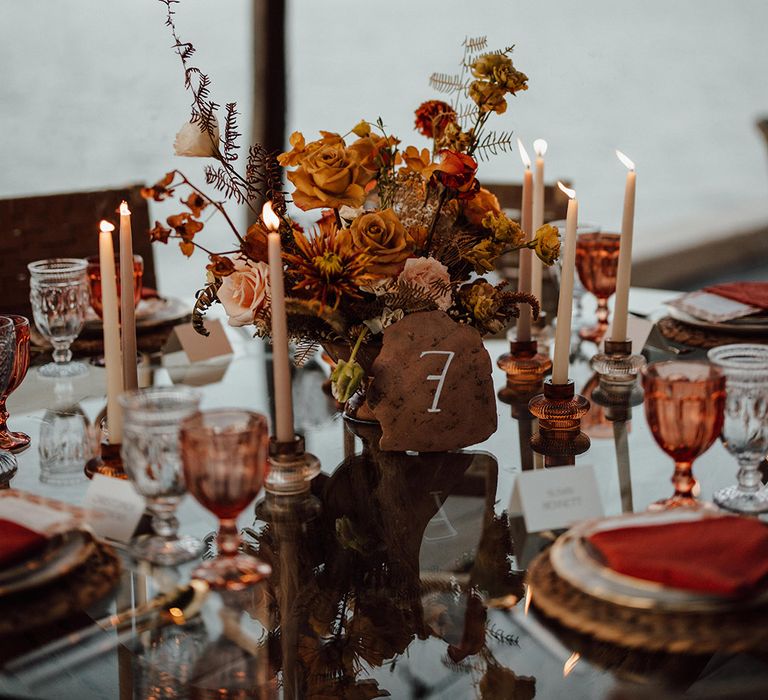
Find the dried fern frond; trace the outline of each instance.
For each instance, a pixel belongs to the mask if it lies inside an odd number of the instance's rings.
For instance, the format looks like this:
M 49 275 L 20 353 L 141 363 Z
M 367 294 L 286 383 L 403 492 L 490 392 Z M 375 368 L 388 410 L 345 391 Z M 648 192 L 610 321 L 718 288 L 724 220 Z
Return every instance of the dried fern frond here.
M 476 146 L 474 152 L 480 160 L 488 160 L 491 155 L 496 155 L 500 152 L 506 153 L 512 151 L 516 144 L 513 140 L 513 132 L 509 131 L 495 132 L 497 131 L 489 131 L 483 137 Z
M 204 319 L 206 311 L 215 303 L 220 303 L 217 293 L 222 281 L 218 280 L 208 285 L 196 293 L 196 301 L 193 308 L 192 317 L 192 321 L 193 329 L 199 334 L 206 337 L 211 334 L 204 325 Z
M 316 340 L 311 340 L 304 338 L 296 343 L 294 354 L 294 364 L 298 367 L 302 367 L 314 357 L 319 347 L 319 342 Z
M 238 156 L 236 152 L 240 147 L 236 140 L 242 135 L 238 132 L 237 119 L 238 113 L 236 109 L 236 103 L 232 102 L 225 105 L 226 116 L 225 120 L 224 139 L 224 154 L 225 159 L 231 162 L 237 160 Z
M 434 72 L 429 79 L 429 83 L 432 88 L 441 93 L 450 94 L 463 91 L 466 86 L 460 75 Z
M 485 36 L 480 36 L 476 37 L 466 37 L 462 45 L 465 49 L 465 54 L 475 54 L 486 49 L 488 44 L 487 37 Z

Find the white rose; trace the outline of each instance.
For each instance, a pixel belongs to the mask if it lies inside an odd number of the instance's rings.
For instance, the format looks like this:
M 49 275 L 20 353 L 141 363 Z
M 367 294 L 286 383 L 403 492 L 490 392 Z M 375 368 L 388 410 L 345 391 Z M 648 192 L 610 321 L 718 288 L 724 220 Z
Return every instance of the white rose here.
M 217 294 L 229 318 L 228 322 L 230 326 L 243 326 L 253 323 L 255 313 L 261 310 L 267 302 L 269 291 L 269 265 L 263 262 L 251 263 L 239 259 L 234 261 L 236 271 L 224 278 Z
M 351 222 L 364 212 L 364 208 L 360 207 L 354 208 L 347 205 L 344 205 L 339 208 L 339 214 L 340 218 L 347 222 Z
M 217 122 L 214 131 L 214 139 L 206 132 L 201 129 L 201 124 L 188 122 L 184 124 L 176 136 L 174 143 L 174 151 L 176 156 L 203 157 L 210 157 L 216 154 L 218 148 L 219 138 L 219 130 Z
M 403 309 L 393 309 L 385 308 L 381 315 L 378 317 L 362 321 L 374 335 L 381 333 L 384 329 L 402 319 L 404 315 Z
M 446 311 L 452 305 L 452 290 L 447 286 L 450 282 L 450 276 L 447 267 L 432 257 L 426 258 L 420 257 L 407 259 L 404 268 L 398 278 L 398 282 L 405 282 L 423 289 L 433 300 L 440 310 Z M 441 283 L 436 289 L 433 285 L 436 281 Z

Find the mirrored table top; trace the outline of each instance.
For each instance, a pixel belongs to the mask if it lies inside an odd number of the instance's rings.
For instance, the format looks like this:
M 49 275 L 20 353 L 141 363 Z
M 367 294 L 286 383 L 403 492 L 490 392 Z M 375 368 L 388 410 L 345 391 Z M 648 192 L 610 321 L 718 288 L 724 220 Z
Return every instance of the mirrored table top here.
M 532 422 L 512 406 L 497 401 L 499 429 L 484 443 L 460 452 L 416 454 L 379 451 L 377 428 L 345 421 L 323 388 L 329 369 L 318 356 L 294 373 L 295 423 L 309 450 L 321 460 L 322 470 L 307 497 L 260 496 L 239 518 L 246 546 L 272 565 L 272 577 L 242 593 L 210 594 L 199 616 L 181 625 L 170 624 L 149 630 L 129 627 L 94 634 L 88 643 L 73 644 L 18 673 L 0 672 L 0 696 L 47 698 L 374 698 L 572 698 L 677 697 L 674 692 L 699 692 L 709 697 L 751 697 L 756 688 L 768 688 L 768 664 L 752 656 L 676 657 L 613 650 L 581 655 L 525 605 L 525 570 L 532 557 L 553 541 L 554 533 L 527 533 L 521 517 L 508 508 L 515 478 L 523 469 L 541 467 L 542 459 L 527 447 Z M 81 469 L 61 469 L 55 447 L 71 435 L 71 419 L 93 421 L 104 407 L 104 370 L 92 366 L 87 376 L 70 380 L 45 380 L 33 370 L 8 402 L 11 428 L 30 434 L 33 445 L 20 455 L 10 487 L 81 505 L 88 483 Z M 605 515 L 644 510 L 650 503 L 671 493 L 672 462 L 653 441 L 641 406 L 634 407 L 630 422 L 611 423 L 596 405 L 582 424 L 593 442 L 576 463 L 593 465 Z M 142 386 L 184 383 L 202 387 L 204 408 L 231 406 L 271 414 L 269 349 L 245 329 L 227 329 L 235 354 L 193 366 L 171 354 L 144 365 L 139 373 Z M 141 603 L 188 580 L 194 564 L 161 568 L 133 561 L 126 549 L 118 549 L 124 567 L 119 584 L 107 600 L 85 611 L 84 624 Z M 717 441 L 693 468 L 704 499 L 735 480 L 736 462 Z M 187 495 L 179 506 L 180 531 L 212 542 L 215 518 Z M 674 292 L 632 289 L 631 310 L 652 316 Z M 591 344 L 585 343 L 575 354 L 570 372 L 579 391 L 589 393 Z M 0 648 L 7 660 L 41 644 L 47 633 L 34 631 Z M 495 388 L 504 387 L 505 377 L 494 362 L 509 346 L 504 340 L 486 342 L 494 367 Z M 647 347 L 652 360 L 672 357 Z

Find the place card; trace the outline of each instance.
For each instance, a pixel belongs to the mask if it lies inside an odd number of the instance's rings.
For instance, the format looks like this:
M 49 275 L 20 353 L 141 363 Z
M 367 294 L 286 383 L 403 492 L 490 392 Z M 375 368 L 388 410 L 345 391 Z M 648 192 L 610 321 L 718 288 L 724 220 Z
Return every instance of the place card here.
M 632 354 L 640 354 L 642 351 L 654 327 L 654 323 L 648 319 L 642 318 L 629 314 L 627 320 L 627 337 L 632 343 Z M 612 321 L 605 335 L 606 340 L 612 337 L 613 326 Z M 602 351 L 604 345 L 604 340 L 600 346 Z
M 84 506 L 88 512 L 87 519 L 97 536 L 126 543 L 130 540 L 141 518 L 145 508 L 144 499 L 135 490 L 129 481 L 110 477 L 100 474 L 95 474 L 86 492 Z
M 209 332 L 210 336 L 203 336 L 196 332 L 191 323 L 183 324 L 175 326 L 163 349 L 165 354 L 170 354 L 178 352 L 183 352 L 190 363 L 195 363 L 223 356 L 232 354 L 233 350 L 220 319 L 206 320 L 206 328 Z
M 528 533 L 565 528 L 585 519 L 603 516 L 603 510 L 592 465 L 580 465 L 573 467 L 559 467 L 522 472 L 517 475 L 510 503 L 509 513 L 522 513 Z

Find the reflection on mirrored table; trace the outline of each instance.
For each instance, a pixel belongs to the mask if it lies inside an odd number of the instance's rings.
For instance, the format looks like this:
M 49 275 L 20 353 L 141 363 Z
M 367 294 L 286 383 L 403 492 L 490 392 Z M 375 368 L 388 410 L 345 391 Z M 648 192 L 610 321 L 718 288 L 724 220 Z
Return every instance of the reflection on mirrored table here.
M 318 360 L 296 370 L 294 385 L 297 427 L 323 466 L 308 495 L 290 496 L 259 495 L 238 519 L 242 552 L 269 564 L 271 575 L 243 591 L 193 590 L 189 578 L 199 560 L 163 567 L 132 559 L 128 546 L 116 548 L 122 568 L 115 591 L 65 623 L 22 633 L 0 643 L 4 665 L 0 678 L 0 694 L 34 698 L 411 698 L 622 698 L 675 697 L 689 690 L 711 693 L 705 697 L 745 697 L 768 681 L 768 665 L 755 656 L 650 655 L 597 643 L 556 628 L 534 612 L 525 582 L 527 564 L 556 538 L 557 532 L 527 533 L 522 516 L 508 507 L 517 474 L 544 466 L 529 446 L 535 423 L 525 404 L 498 402 L 499 428 L 484 444 L 454 453 L 409 454 L 380 451 L 378 427 L 344 420 L 322 387 L 326 371 Z M 81 467 L 95 449 L 94 430 L 103 409 L 103 370 L 90 367 L 87 376 L 48 380 L 33 373 L 10 399 L 15 428 L 31 435 L 31 447 L 18 455 L 18 471 L 7 483 L 12 488 L 81 505 L 88 484 Z M 603 509 L 609 515 L 642 510 L 669 492 L 669 461 L 652 439 L 641 405 L 619 417 L 595 404 L 582 423 L 593 444 L 576 462 L 594 467 Z M 157 358 L 140 371 L 143 385 L 194 384 L 202 393 L 202 409 L 233 405 L 270 415 L 269 349 L 234 330 L 234 355 L 199 367 L 167 367 Z M 733 482 L 733 460 L 718 442 L 695 464 L 703 500 Z M 179 532 L 210 542 L 216 518 L 187 495 L 178 506 Z M 584 343 L 574 357 L 573 374 L 583 395 L 596 386 L 588 361 L 592 351 Z M 636 296 L 634 308 L 651 311 L 663 295 Z M 493 359 L 507 349 L 504 341 L 487 342 Z M 495 386 L 502 389 L 506 377 L 495 369 Z M 209 547 L 202 558 L 213 558 L 216 547 Z

